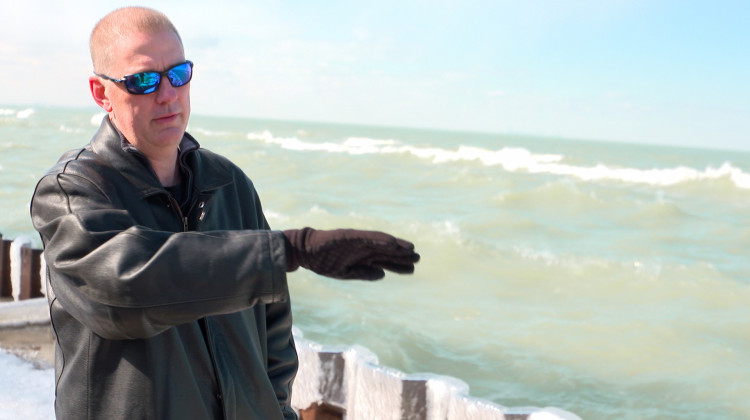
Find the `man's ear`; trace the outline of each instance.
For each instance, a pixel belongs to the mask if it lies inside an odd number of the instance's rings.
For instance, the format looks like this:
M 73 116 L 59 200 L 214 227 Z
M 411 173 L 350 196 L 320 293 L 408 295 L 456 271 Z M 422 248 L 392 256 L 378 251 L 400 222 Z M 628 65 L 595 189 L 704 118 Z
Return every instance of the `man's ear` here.
M 89 79 L 90 88 L 92 96 L 96 103 L 108 113 L 112 111 L 112 106 L 107 94 L 105 87 L 101 79 L 95 76 L 91 76 Z

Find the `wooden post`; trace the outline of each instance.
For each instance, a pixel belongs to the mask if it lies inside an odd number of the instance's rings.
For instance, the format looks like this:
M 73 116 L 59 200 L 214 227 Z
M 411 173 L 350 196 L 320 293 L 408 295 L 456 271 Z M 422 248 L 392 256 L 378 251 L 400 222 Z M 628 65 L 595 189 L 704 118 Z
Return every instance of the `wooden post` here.
M 23 300 L 31 298 L 33 289 L 32 288 L 32 249 L 25 246 L 21 248 L 21 276 L 19 300 Z
M 315 403 L 306 409 L 300 410 L 300 414 L 301 420 L 343 420 L 343 414 L 341 409 L 324 402 L 322 403 Z
M 402 383 L 401 404 L 402 420 L 426 420 L 427 416 L 427 399 L 426 380 L 403 379 Z
M 46 287 L 46 283 L 42 283 L 42 261 L 43 249 L 32 249 L 32 284 L 33 288 L 32 291 L 33 297 L 45 297 L 45 291 L 42 289 Z
M 305 409 L 300 410 L 301 420 L 343 420 L 346 410 L 341 407 L 345 404 L 346 392 L 343 384 L 345 373 L 344 374 L 345 361 L 342 352 L 321 352 L 317 354 L 322 374 L 320 378 L 319 389 L 320 394 L 323 400 L 321 403 L 315 403 Z
M 2 240 L 2 236 L 0 233 L 0 297 L 12 297 L 11 293 L 10 260 L 10 247 L 11 241 L 7 240 Z
M 39 297 L 43 296 L 41 292 L 40 271 L 40 251 L 25 246 L 21 248 L 22 261 L 21 274 L 21 291 L 19 295 L 19 299 L 22 300 Z
M 345 364 L 345 360 L 341 352 L 320 352 L 318 356 L 321 369 L 323 373 L 319 386 L 319 391 L 324 400 L 334 404 L 338 404 L 344 407 L 346 400 L 346 389 L 344 388 Z

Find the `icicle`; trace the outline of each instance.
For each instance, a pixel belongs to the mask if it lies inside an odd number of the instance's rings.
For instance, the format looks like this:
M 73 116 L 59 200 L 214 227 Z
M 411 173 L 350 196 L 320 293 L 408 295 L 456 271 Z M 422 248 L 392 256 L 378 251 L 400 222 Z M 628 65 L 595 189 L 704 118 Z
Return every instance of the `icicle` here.
M 30 247 L 32 243 L 29 237 L 21 235 L 12 242 L 10 247 L 11 279 L 11 294 L 14 301 L 18 301 L 20 296 L 21 290 L 22 266 L 22 248 L 25 246 Z
M 40 290 L 43 296 L 47 297 L 47 269 L 45 257 L 43 251 L 40 255 Z

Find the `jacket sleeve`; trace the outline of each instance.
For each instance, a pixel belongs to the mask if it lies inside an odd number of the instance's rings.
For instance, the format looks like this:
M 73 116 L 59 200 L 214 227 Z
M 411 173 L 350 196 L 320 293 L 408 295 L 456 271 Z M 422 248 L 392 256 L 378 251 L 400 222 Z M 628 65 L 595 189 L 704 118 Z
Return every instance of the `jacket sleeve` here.
M 174 326 L 212 315 L 236 312 L 257 304 L 266 304 L 288 300 L 283 237 L 280 232 L 248 230 L 174 233 L 149 229 L 135 224 L 128 212 L 107 197 L 101 188 L 80 175 L 63 173 L 49 173 L 38 182 L 31 204 L 32 221 L 45 245 L 45 256 L 55 297 L 69 313 L 97 334 L 108 339 L 148 338 Z

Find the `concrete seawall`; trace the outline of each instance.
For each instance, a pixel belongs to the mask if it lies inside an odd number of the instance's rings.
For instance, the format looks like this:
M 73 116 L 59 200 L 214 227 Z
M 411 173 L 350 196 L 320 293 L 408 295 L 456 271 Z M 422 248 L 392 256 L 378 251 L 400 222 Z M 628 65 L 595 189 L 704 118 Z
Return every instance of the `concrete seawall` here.
M 510 408 L 469 396 L 469 387 L 459 379 L 432 374 L 407 374 L 378 364 L 377 357 L 367 349 L 359 346 L 345 347 L 327 347 L 304 338 L 296 327 L 294 331 L 300 362 L 300 367 L 293 389 L 293 405 L 300 413 L 302 420 L 358 419 L 461 420 L 581 420 L 577 415 L 555 408 L 520 407 Z M 21 301 L 0 303 L 0 347 L 40 367 L 52 367 L 54 362 L 54 342 L 50 327 L 47 302 L 44 297 Z
M 381 419 L 418 420 L 581 420 L 577 415 L 557 408 L 520 407 L 512 408 L 469 396 L 469 385 L 456 378 L 428 373 L 406 374 L 397 370 L 379 365 L 377 356 L 363 346 L 330 347 L 305 339 L 299 329 L 293 328 L 300 362 L 299 371 L 293 387 L 292 403 L 302 420 L 332 420 L 336 419 L 361 420 Z M 43 256 L 40 250 L 33 250 L 28 247 L 29 240 L 21 238 L 11 241 L 3 240 L 0 234 L 0 347 L 40 367 L 52 367 L 54 363 L 54 340 L 51 330 L 48 308 L 42 285 L 46 283 Z

